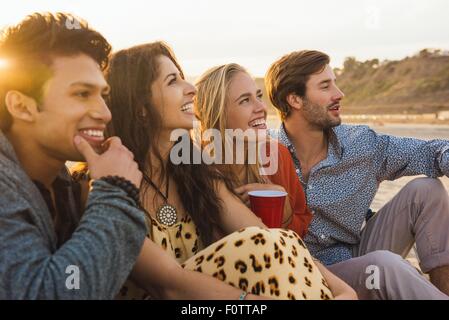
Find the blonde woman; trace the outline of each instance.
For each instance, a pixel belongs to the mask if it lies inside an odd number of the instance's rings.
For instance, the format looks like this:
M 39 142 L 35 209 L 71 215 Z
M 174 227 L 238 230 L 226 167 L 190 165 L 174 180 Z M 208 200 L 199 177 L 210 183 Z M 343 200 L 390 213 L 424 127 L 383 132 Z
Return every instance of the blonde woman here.
M 195 135 L 201 140 L 201 144 L 205 146 L 209 143 L 206 131 L 210 129 L 216 129 L 220 131 L 221 137 L 225 137 L 229 129 L 240 130 L 247 133 L 251 131 L 265 138 L 267 109 L 262 99 L 262 92 L 254 80 L 242 66 L 232 63 L 211 68 L 199 78 L 196 85 L 197 93 L 195 100 L 195 111 L 197 118 L 201 120 L 200 132 Z M 312 216 L 306 205 L 305 195 L 302 187 L 297 178 L 292 160 L 288 150 L 283 146 L 276 143 L 278 152 L 276 172 L 270 175 L 260 175 L 261 165 L 256 162 L 250 163 L 248 155 L 249 141 L 245 146 L 245 163 L 241 164 L 232 163 L 218 166 L 221 172 L 232 181 L 235 191 L 248 206 L 248 192 L 255 190 L 277 190 L 286 191 L 288 194 L 281 226 L 293 230 L 304 238 Z M 234 156 L 237 150 L 230 150 L 223 138 L 222 145 L 221 159 L 215 159 L 223 163 L 227 152 L 232 152 Z M 214 157 L 218 155 L 210 154 Z

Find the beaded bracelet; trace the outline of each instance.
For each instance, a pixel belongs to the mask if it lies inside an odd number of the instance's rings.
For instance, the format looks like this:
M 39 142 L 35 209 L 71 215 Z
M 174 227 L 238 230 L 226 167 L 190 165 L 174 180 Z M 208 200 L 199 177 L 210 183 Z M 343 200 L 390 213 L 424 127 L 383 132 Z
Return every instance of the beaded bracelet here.
M 239 299 L 240 300 L 245 300 L 248 294 L 248 292 L 244 291 L 243 291 L 240 296 Z
M 138 188 L 130 181 L 122 177 L 118 176 L 105 176 L 100 179 L 110 184 L 118 187 L 125 191 L 128 195 L 128 196 L 134 200 L 137 205 L 138 207 L 140 202 L 139 199 L 139 188 Z

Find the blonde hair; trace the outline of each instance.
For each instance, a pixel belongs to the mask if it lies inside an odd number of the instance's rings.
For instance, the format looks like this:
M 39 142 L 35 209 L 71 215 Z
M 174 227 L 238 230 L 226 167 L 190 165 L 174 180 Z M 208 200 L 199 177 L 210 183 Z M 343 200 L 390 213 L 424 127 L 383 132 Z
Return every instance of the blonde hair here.
M 225 158 L 226 144 L 225 133 L 227 117 L 227 106 L 229 87 L 236 73 L 242 72 L 249 74 L 246 69 L 239 65 L 234 63 L 214 67 L 206 71 L 196 82 L 197 93 L 194 101 L 195 107 L 195 115 L 200 120 L 201 124 L 199 128 L 199 132 L 196 132 L 196 136 L 202 138 L 205 131 L 209 129 L 219 129 L 222 139 L 223 160 Z M 261 176 L 259 170 L 259 164 L 248 164 L 245 160 L 245 164 L 247 175 L 247 179 L 246 183 L 268 183 L 267 179 Z M 227 177 L 229 178 L 234 185 L 241 185 L 242 183 L 238 178 L 231 165 L 222 164 L 224 165 L 217 165 L 218 169 Z M 207 141 L 201 140 L 200 142 L 203 148 Z

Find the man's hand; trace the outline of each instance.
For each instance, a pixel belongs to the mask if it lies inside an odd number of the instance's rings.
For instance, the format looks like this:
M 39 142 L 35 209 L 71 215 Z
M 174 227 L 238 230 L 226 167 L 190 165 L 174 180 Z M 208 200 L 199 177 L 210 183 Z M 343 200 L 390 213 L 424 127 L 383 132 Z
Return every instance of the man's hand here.
M 253 183 L 251 184 L 247 184 L 239 187 L 235 189 L 234 190 L 243 202 L 249 207 L 250 205 L 248 192 L 258 190 L 272 190 L 281 191 L 285 192 L 285 190 L 282 186 L 278 185 L 270 184 L 257 183 Z
M 142 178 L 142 174 L 139 170 L 137 164 L 134 160 L 134 155 L 123 145 L 118 137 L 112 137 L 105 141 L 103 146 L 105 150 L 101 155 L 97 154 L 87 141 L 83 138 L 79 136 L 75 136 L 74 141 L 76 147 L 83 156 L 88 164 L 91 178 L 95 179 L 99 179 L 106 176 L 120 176 L 132 182 L 139 189 Z

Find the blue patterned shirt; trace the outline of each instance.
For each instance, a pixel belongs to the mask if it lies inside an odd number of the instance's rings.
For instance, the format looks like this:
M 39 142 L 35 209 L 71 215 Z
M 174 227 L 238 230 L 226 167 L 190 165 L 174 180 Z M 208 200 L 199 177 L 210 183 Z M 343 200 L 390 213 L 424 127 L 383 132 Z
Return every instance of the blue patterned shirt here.
M 300 163 L 297 157 L 295 148 L 288 136 L 282 124 L 279 130 L 271 130 L 270 134 L 289 149 L 295 165 L 297 174 L 306 194 L 308 206 L 313 214 L 313 218 L 306 236 L 304 240 L 313 255 L 327 265 L 343 261 L 352 257 L 353 247 L 359 243 L 361 228 L 378 189 L 379 183 L 385 180 L 394 180 L 400 177 L 424 174 L 430 177 L 437 177 L 449 174 L 449 141 L 439 140 L 426 141 L 410 138 L 396 137 L 388 135 L 378 134 L 367 126 L 341 125 L 331 129 L 329 133 L 329 145 L 327 157 L 310 170 L 308 182 L 304 182 L 301 171 Z

